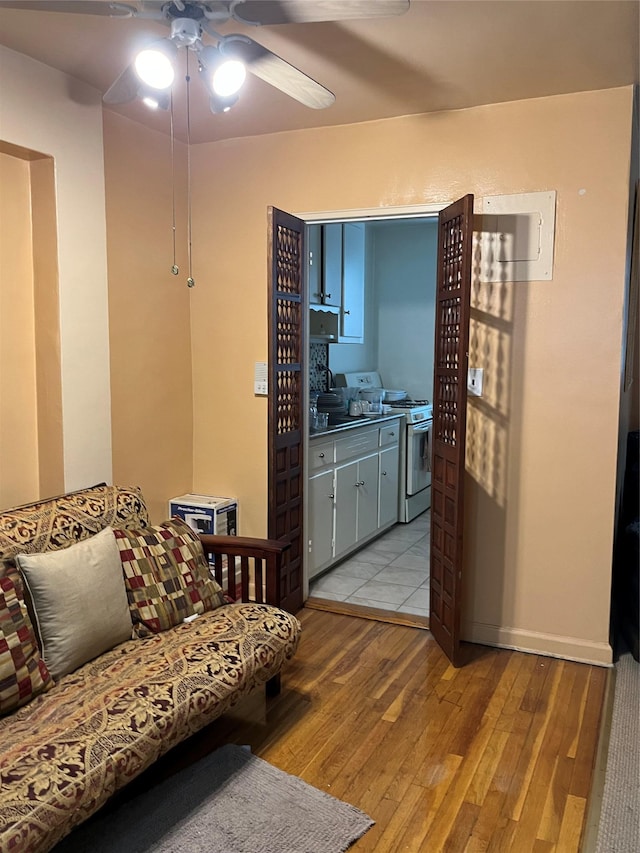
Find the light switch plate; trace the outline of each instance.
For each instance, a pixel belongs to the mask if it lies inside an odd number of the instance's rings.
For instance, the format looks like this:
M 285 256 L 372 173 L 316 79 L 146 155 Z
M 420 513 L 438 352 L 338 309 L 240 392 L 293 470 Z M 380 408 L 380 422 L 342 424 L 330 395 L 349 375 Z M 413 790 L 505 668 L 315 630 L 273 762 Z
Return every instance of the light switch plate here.
M 255 362 L 254 381 L 254 393 L 257 395 L 268 395 L 268 364 L 265 362 Z
M 468 368 L 467 389 L 469 395 L 481 397 L 483 388 L 483 376 L 484 370 L 481 368 Z

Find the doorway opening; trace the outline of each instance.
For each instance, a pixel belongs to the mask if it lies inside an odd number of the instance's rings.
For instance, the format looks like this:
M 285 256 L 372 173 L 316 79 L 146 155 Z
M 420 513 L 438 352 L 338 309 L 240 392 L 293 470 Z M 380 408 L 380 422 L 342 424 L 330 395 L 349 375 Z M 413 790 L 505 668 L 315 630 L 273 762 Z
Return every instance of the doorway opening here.
M 387 389 L 402 390 L 412 400 L 433 401 L 433 372 L 437 260 L 438 206 L 416 211 L 356 216 L 302 216 L 306 222 L 311 258 L 307 276 L 310 316 L 331 317 L 336 287 L 318 285 L 317 273 L 322 267 L 318 234 L 322 226 L 330 223 L 333 230 L 354 222 L 364 229 L 364 284 L 362 304 L 347 307 L 351 319 L 362 309 L 362 320 L 355 328 L 360 339 L 354 339 L 353 327 L 339 340 L 318 333 L 318 324 L 309 323 L 306 394 L 305 404 L 317 394 L 330 391 L 345 375 L 360 371 L 376 371 Z M 305 572 L 305 606 L 345 612 L 398 623 L 428 628 L 429 600 L 430 505 L 426 499 L 409 515 L 400 508 L 405 495 L 399 492 L 397 519 L 383 530 L 372 534 L 316 572 L 311 552 L 314 543 L 310 541 Z M 307 514 L 315 511 L 314 490 L 327 491 L 326 499 L 334 494 L 329 476 L 306 465 L 305 484 Z M 403 435 L 397 465 L 406 466 L 406 426 L 404 414 L 400 420 Z M 319 530 L 308 515 L 306 527 L 310 537 Z M 400 489 L 406 488 L 406 478 L 398 477 Z

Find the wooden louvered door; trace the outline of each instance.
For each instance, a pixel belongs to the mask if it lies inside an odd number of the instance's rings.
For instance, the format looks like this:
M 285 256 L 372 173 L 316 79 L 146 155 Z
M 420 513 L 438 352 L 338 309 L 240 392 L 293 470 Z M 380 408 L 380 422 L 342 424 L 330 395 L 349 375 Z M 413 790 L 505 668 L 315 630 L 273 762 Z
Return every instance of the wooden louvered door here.
M 275 208 L 269 207 L 269 220 L 269 385 L 268 538 L 288 541 L 291 546 L 285 554 L 280 582 L 280 607 L 295 614 L 303 605 L 303 437 L 304 315 L 305 301 L 303 275 L 305 222 Z
M 430 572 L 430 630 L 455 667 L 461 664 L 460 641 L 460 619 L 462 592 L 462 574 L 466 409 L 473 223 L 473 195 L 467 195 L 439 213 L 434 374 Z

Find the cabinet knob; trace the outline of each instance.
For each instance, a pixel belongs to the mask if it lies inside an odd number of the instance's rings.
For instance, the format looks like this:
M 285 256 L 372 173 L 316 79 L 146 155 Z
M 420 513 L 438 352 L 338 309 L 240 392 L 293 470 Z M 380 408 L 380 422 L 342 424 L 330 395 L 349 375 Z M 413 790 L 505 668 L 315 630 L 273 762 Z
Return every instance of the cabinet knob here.
M 395 432 L 390 432 L 390 437 L 395 437 Z
M 386 476 L 387 474 L 387 472 L 385 471 L 383 471 L 381 472 L 382 476 Z
M 359 486 L 363 486 L 365 483 L 365 481 L 358 481 L 354 484 L 359 487 Z
M 325 293 L 325 298 L 330 299 L 332 295 L 331 293 Z
M 345 315 L 350 315 L 350 310 L 344 310 L 343 313 Z
M 334 494 L 330 494 L 326 496 L 330 499 L 334 499 L 335 495 Z
M 324 458 L 325 454 L 322 452 L 318 454 L 319 458 Z

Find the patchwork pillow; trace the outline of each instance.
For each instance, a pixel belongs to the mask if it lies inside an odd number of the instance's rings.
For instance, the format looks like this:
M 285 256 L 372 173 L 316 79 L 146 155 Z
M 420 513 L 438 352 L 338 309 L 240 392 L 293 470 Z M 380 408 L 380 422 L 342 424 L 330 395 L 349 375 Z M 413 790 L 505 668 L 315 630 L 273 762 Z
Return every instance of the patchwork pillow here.
M 54 680 L 71 671 L 132 636 L 132 624 L 119 554 L 113 530 L 107 527 L 95 536 L 61 550 L 35 554 L 16 554 L 17 562 L 32 600 L 43 659 Z
M 53 685 L 53 681 L 41 657 L 31 623 L 28 616 L 22 595 L 22 584 L 16 568 L 12 570 L 7 569 L 0 578 L 0 714 L 5 714 L 25 704 L 37 695 L 50 689 Z
M 184 520 L 177 517 L 156 526 L 133 530 L 114 530 L 120 552 L 130 609 L 136 635 L 140 637 L 166 630 L 182 622 L 185 618 L 212 610 L 225 603 L 221 587 L 210 575 L 208 564 L 199 538 Z

